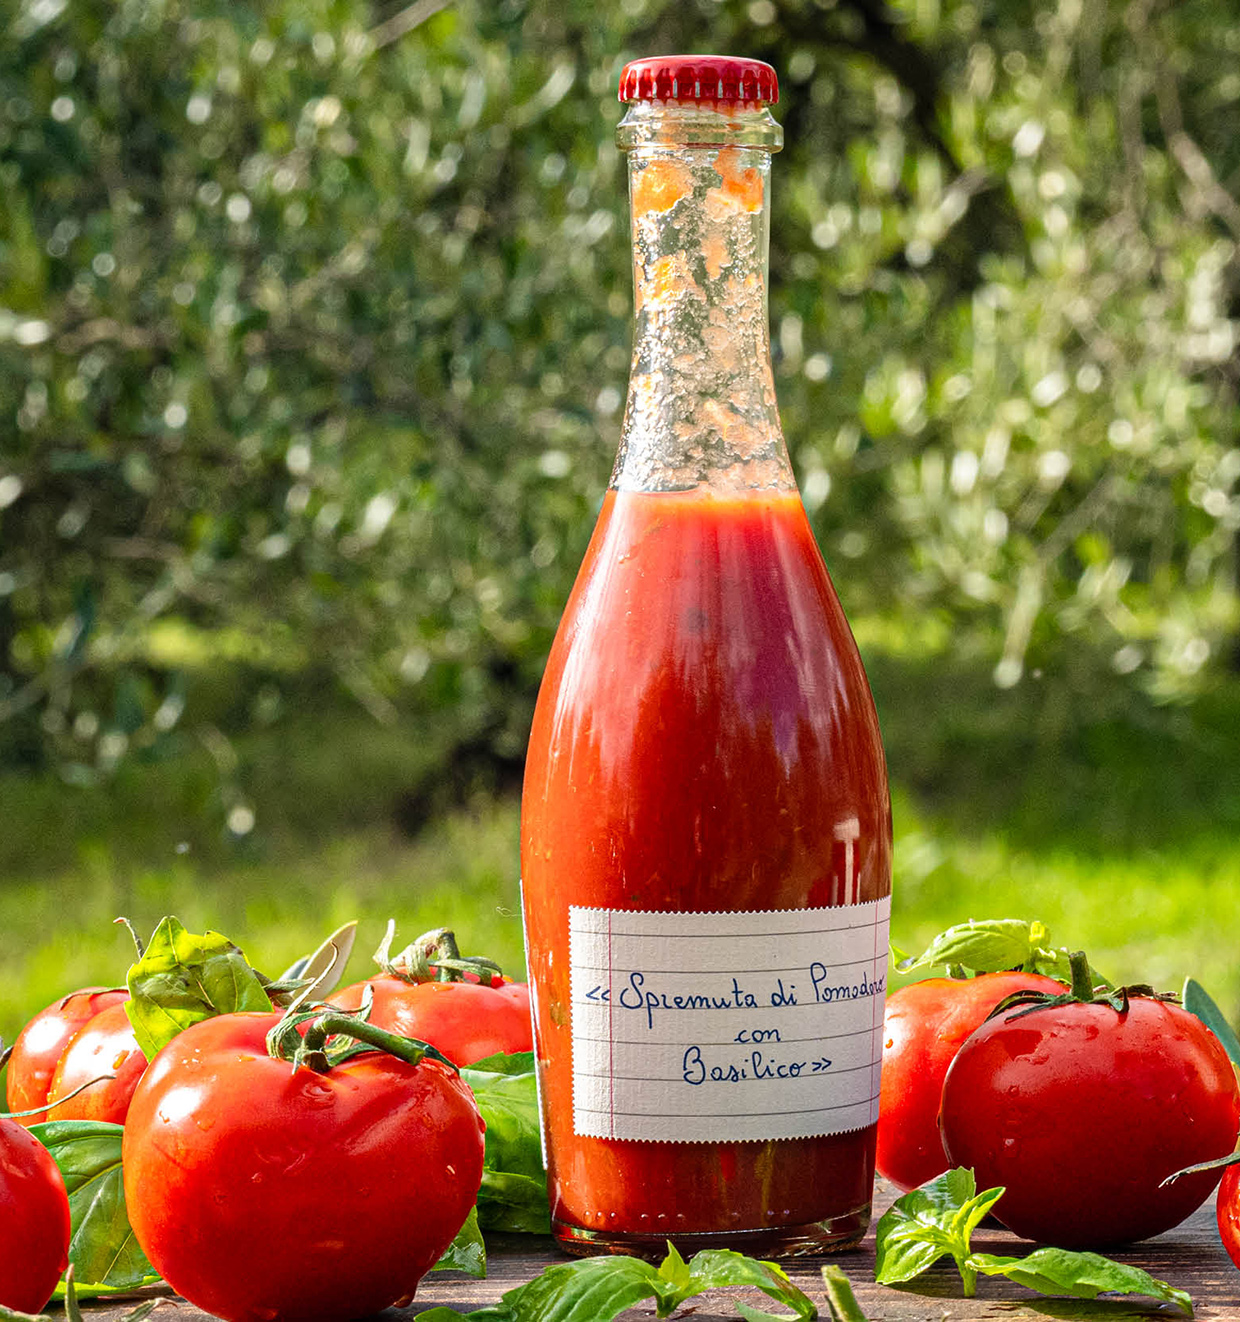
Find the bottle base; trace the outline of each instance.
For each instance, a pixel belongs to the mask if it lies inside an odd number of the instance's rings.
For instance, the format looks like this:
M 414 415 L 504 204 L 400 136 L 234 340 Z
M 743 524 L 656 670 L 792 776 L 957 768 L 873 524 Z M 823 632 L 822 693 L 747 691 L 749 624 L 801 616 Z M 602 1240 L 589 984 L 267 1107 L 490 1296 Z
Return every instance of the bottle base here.
M 588 1229 L 552 1218 L 552 1231 L 559 1249 L 574 1256 L 613 1254 L 635 1256 L 658 1262 L 665 1258 L 669 1239 L 685 1259 L 704 1249 L 727 1249 L 757 1257 L 778 1259 L 831 1253 L 854 1247 L 864 1236 L 869 1224 L 871 1208 L 869 1203 L 854 1211 L 805 1225 L 723 1231 L 657 1234 Z

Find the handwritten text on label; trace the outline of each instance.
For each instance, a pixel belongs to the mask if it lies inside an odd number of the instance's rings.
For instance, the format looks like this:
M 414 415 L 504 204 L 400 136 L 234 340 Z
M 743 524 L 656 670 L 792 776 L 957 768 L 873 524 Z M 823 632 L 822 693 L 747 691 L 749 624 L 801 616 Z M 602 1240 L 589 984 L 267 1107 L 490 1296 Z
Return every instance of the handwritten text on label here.
M 677 914 L 574 908 L 569 911 L 575 1128 L 581 1134 L 662 1141 L 745 1140 L 838 1133 L 873 1123 L 876 1115 L 890 901 L 886 900 L 805 911 Z

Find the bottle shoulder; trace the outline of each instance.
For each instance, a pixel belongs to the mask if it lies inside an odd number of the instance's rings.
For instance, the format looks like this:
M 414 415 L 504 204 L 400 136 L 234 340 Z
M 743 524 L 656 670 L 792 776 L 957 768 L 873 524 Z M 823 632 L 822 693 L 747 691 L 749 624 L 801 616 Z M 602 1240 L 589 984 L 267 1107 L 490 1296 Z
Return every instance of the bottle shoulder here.
M 683 493 L 609 493 L 556 638 L 540 698 L 540 707 L 555 706 L 562 721 L 573 708 L 594 721 L 645 702 L 695 711 L 700 721 L 748 724 L 768 719 L 791 737 L 800 724 L 835 726 L 842 719 L 877 731 L 872 700 L 859 653 L 798 496 L 784 492 L 734 497 L 698 491 Z

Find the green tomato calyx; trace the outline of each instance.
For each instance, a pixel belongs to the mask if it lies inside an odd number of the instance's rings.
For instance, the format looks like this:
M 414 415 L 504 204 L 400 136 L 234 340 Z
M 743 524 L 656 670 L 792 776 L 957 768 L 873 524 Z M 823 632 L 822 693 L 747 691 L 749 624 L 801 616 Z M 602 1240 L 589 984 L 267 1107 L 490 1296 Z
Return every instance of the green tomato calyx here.
M 268 1033 L 266 1043 L 268 1052 L 273 1058 L 288 1061 L 295 1070 L 304 1067 L 323 1074 L 366 1052 L 381 1051 L 414 1065 L 429 1057 L 447 1065 L 455 1074 L 460 1072 L 449 1059 L 429 1043 L 391 1032 L 369 1022 L 365 1016 L 369 1009 L 368 1004 L 360 1015 L 318 1005 L 307 1009 L 292 1007 Z
M 1117 987 L 1095 982 L 1096 976 L 1083 951 L 1074 951 L 1069 957 L 1071 984 L 1068 991 L 1058 994 L 1029 990 L 1016 991 L 995 1005 L 988 1018 L 1002 1017 L 1009 1021 L 1043 1009 L 1076 1004 L 1107 1004 L 1122 1016 L 1128 1012 L 1130 999 L 1136 998 L 1178 1003 L 1179 997 L 1175 992 L 1158 992 L 1150 984 L 1133 984 Z
M 461 956 L 454 931 L 446 928 L 435 929 L 423 934 L 394 956 L 390 952 L 395 936 L 395 921 L 389 919 L 384 937 L 374 956 L 374 961 L 385 974 L 413 983 L 475 980 L 489 986 L 494 978 L 503 974 L 500 966 L 491 959 L 480 956 Z

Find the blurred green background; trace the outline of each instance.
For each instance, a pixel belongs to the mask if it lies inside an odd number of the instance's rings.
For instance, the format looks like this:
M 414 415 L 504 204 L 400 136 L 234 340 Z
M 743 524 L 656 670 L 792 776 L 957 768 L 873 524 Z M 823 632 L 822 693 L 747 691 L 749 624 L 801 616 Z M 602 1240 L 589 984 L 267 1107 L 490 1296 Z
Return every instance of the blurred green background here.
M 346 917 L 361 916 L 366 950 L 391 914 L 407 936 L 442 922 L 519 969 L 516 792 L 536 682 L 611 467 L 626 387 L 632 303 L 623 161 L 613 144 L 618 71 L 627 58 L 677 49 L 765 57 L 780 71 L 786 148 L 775 164 L 770 294 L 773 356 L 784 424 L 808 510 L 870 667 L 896 793 L 896 944 L 908 950 L 964 917 L 1037 916 L 1112 976 L 1176 985 L 1193 972 L 1237 1018 L 1238 739 L 1236 535 L 1240 522 L 1240 11 L 1223 0 L 828 0 L 416 1 L 19 0 L 0 44 L 0 1034 L 72 986 L 121 981 L 130 956 L 117 913 L 148 931 L 164 912 L 227 932 L 272 974 Z

